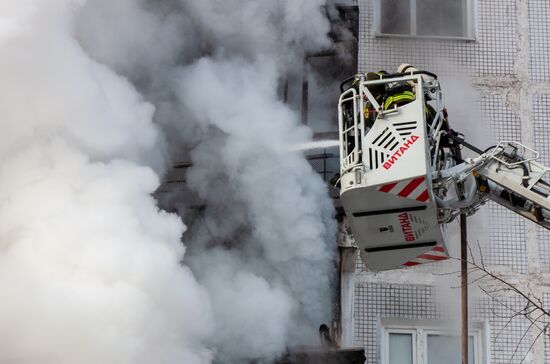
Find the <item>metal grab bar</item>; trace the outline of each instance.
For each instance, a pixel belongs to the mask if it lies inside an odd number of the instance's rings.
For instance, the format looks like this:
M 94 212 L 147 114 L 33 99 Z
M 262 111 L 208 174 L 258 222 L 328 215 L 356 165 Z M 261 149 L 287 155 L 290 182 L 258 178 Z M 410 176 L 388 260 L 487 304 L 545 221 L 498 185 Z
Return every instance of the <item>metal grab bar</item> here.
M 357 107 L 357 102 L 358 98 L 356 90 L 352 88 L 344 92 L 339 99 L 338 109 L 339 127 L 340 151 L 341 173 L 342 173 L 354 167 L 360 163 L 360 132 L 358 124 L 358 113 L 361 114 Z M 353 117 L 351 125 L 348 125 L 350 116 L 344 117 L 344 109 L 345 105 L 349 108 L 351 105 L 352 119 Z M 354 143 L 351 149 L 350 147 L 350 142 Z

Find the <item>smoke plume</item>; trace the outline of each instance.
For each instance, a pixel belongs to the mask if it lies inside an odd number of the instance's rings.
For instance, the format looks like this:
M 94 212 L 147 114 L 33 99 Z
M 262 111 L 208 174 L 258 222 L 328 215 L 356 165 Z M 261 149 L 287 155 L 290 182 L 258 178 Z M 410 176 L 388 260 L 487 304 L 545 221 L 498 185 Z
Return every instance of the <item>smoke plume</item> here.
M 329 46 L 321 0 L 239 1 L 59 0 L 55 1 L 27 0 L 0 5 L 0 77 L 5 91 L 0 103 L 3 142 L 0 146 L 0 288 L 4 294 L 0 304 L 0 363 L 211 363 L 241 363 L 249 359 L 272 360 L 290 346 L 313 343 L 316 326 L 330 319 L 330 285 L 335 227 L 325 185 L 299 154 L 288 146 L 308 142 L 312 131 L 299 125 L 296 114 L 275 93 L 285 75 L 299 72 L 305 53 Z M 191 156 L 193 166 L 187 174 L 188 187 L 203 201 L 198 214 L 186 199 L 174 201 L 181 216 L 161 211 L 152 195 L 167 168 L 183 151 Z

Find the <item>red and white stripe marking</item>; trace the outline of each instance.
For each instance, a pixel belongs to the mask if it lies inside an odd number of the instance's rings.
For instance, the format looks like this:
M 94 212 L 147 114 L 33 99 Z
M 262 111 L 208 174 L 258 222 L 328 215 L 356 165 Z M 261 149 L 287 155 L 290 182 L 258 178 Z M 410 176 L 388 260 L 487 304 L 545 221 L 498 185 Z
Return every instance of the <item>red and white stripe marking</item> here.
M 431 250 L 425 253 L 424 253 L 413 259 L 404 263 L 403 266 L 408 267 L 414 266 L 422 264 L 445 260 L 449 258 L 446 252 L 444 247 L 439 245 L 435 247 Z
M 389 193 L 402 197 L 416 200 L 420 202 L 427 202 L 429 199 L 429 195 L 427 182 L 425 177 L 419 177 L 417 178 L 411 179 L 393 183 L 383 185 L 377 188 L 380 192 Z

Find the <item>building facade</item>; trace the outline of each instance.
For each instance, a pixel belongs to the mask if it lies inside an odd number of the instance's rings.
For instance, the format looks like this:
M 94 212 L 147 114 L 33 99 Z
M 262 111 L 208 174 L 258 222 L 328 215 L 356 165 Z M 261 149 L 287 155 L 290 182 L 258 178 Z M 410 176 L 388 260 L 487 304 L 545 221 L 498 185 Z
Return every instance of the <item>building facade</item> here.
M 439 74 L 449 110 L 451 126 L 483 149 L 502 140 L 518 141 L 540 152 L 542 164 L 550 165 L 550 41 L 546 38 L 550 33 L 550 0 L 359 0 L 358 68 L 360 72 L 384 70 L 394 71 L 400 63 L 410 63 L 421 69 Z M 350 326 L 353 332 L 344 344 L 364 347 L 368 364 L 418 364 L 459 363 L 459 343 L 455 337 L 460 331 L 460 291 L 455 271 L 458 266 L 453 259 L 401 270 L 378 273 L 365 271 L 359 258 L 349 293 L 353 296 Z M 469 240 L 476 260 L 482 259 L 488 268 L 544 304 L 550 306 L 550 234 L 542 228 L 495 204 L 489 203 L 482 212 L 470 218 Z M 513 291 L 498 291 L 495 297 L 487 296 L 478 286 L 486 289 L 492 285 L 490 278 L 472 283 L 470 297 L 471 363 L 493 364 L 516 363 L 550 363 L 550 330 L 543 334 L 545 315 L 535 326 L 531 322 L 535 313 L 522 311 L 527 301 Z M 458 256 L 457 240 L 449 243 L 450 255 Z

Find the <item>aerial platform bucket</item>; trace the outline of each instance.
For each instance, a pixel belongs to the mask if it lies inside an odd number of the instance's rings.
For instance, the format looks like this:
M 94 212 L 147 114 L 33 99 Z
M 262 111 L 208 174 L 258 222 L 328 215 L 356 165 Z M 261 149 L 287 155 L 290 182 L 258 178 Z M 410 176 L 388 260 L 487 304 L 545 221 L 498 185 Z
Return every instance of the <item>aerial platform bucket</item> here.
M 341 173 L 341 200 L 355 239 L 367 268 L 373 270 L 385 270 L 415 265 L 447 258 L 443 232 L 438 220 L 438 211 L 432 193 L 428 134 L 430 130 L 426 122 L 425 105 L 422 76 L 417 75 L 361 82 L 357 89 L 351 88 L 342 94 L 339 101 L 339 118 Z M 374 85 L 388 84 L 392 82 L 406 82 L 414 87 L 415 101 L 384 111 L 369 88 Z M 377 117 L 372 125 L 367 125 L 368 113 L 375 109 Z M 370 110 L 364 110 L 368 103 Z

